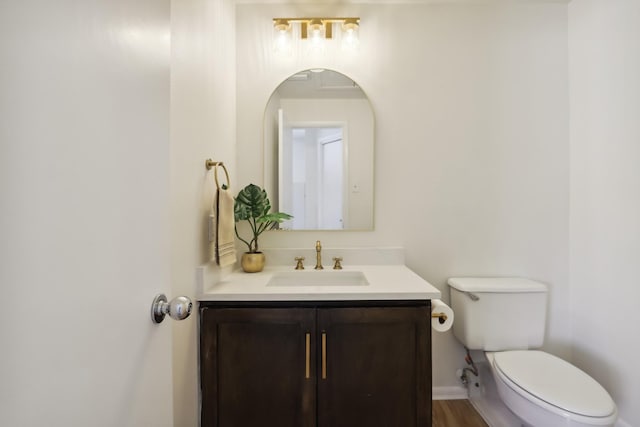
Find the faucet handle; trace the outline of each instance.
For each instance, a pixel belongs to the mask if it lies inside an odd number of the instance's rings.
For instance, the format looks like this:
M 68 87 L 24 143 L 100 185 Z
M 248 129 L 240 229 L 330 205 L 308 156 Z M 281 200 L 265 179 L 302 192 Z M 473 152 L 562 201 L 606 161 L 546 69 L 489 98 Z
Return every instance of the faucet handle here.
M 344 259 L 341 257 L 334 257 L 333 259 L 334 263 L 335 261 L 333 269 L 338 270 L 343 268 L 341 264 L 341 261 Z
M 303 261 L 305 260 L 305 257 L 296 257 L 294 258 L 296 262 L 295 270 L 300 270 L 304 269 Z

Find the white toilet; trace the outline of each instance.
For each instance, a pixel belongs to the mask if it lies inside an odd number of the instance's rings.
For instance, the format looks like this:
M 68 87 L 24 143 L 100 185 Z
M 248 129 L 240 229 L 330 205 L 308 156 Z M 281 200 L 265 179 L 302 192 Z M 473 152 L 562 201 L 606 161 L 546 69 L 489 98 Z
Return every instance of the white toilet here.
M 526 425 L 536 427 L 564 427 L 613 426 L 617 418 L 617 408 L 607 391 L 589 375 L 567 362 L 550 354 L 533 349 L 543 345 L 546 317 L 547 289 L 544 284 L 521 278 L 451 278 L 447 281 L 451 289 L 451 305 L 456 317 L 453 327 L 454 336 L 469 350 L 483 350 L 490 365 L 500 398 L 509 409 Z

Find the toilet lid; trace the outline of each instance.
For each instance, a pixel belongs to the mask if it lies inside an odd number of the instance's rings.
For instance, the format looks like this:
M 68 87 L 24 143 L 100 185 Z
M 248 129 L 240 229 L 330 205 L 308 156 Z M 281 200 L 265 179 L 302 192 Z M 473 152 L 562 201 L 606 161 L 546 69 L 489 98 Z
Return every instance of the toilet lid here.
M 496 367 L 510 380 L 526 392 L 547 403 L 573 413 L 591 417 L 603 417 L 611 415 L 615 410 L 615 404 L 610 396 L 603 387 L 586 373 L 567 362 L 550 354 L 540 351 L 524 350 L 526 351 L 508 351 L 494 353 L 494 362 Z

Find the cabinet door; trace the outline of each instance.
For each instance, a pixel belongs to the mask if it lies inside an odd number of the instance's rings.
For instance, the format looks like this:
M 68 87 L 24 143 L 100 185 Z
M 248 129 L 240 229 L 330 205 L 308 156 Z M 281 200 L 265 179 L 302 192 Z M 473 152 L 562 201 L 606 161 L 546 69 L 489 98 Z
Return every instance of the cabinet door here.
M 361 427 L 418 426 L 423 427 L 431 425 L 431 394 L 430 313 L 427 307 L 391 307 L 387 308 L 336 308 L 318 310 L 319 357 L 318 398 L 318 427 Z
M 251 426 L 298 427 L 315 426 L 316 403 L 315 398 L 315 309 L 242 308 L 201 308 L 201 391 L 202 395 L 201 422 L 202 427 L 236 427 Z

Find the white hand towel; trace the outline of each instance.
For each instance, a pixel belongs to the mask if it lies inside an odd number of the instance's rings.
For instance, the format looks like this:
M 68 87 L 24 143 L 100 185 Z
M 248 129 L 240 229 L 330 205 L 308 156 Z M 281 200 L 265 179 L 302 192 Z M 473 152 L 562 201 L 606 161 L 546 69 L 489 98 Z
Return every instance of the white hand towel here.
M 215 247 L 215 254 L 216 262 L 222 267 L 234 264 L 236 262 L 235 239 L 234 199 L 229 190 L 229 189 L 217 189 L 216 198 L 216 211 L 215 213 L 217 229 L 215 235 L 216 242 Z

